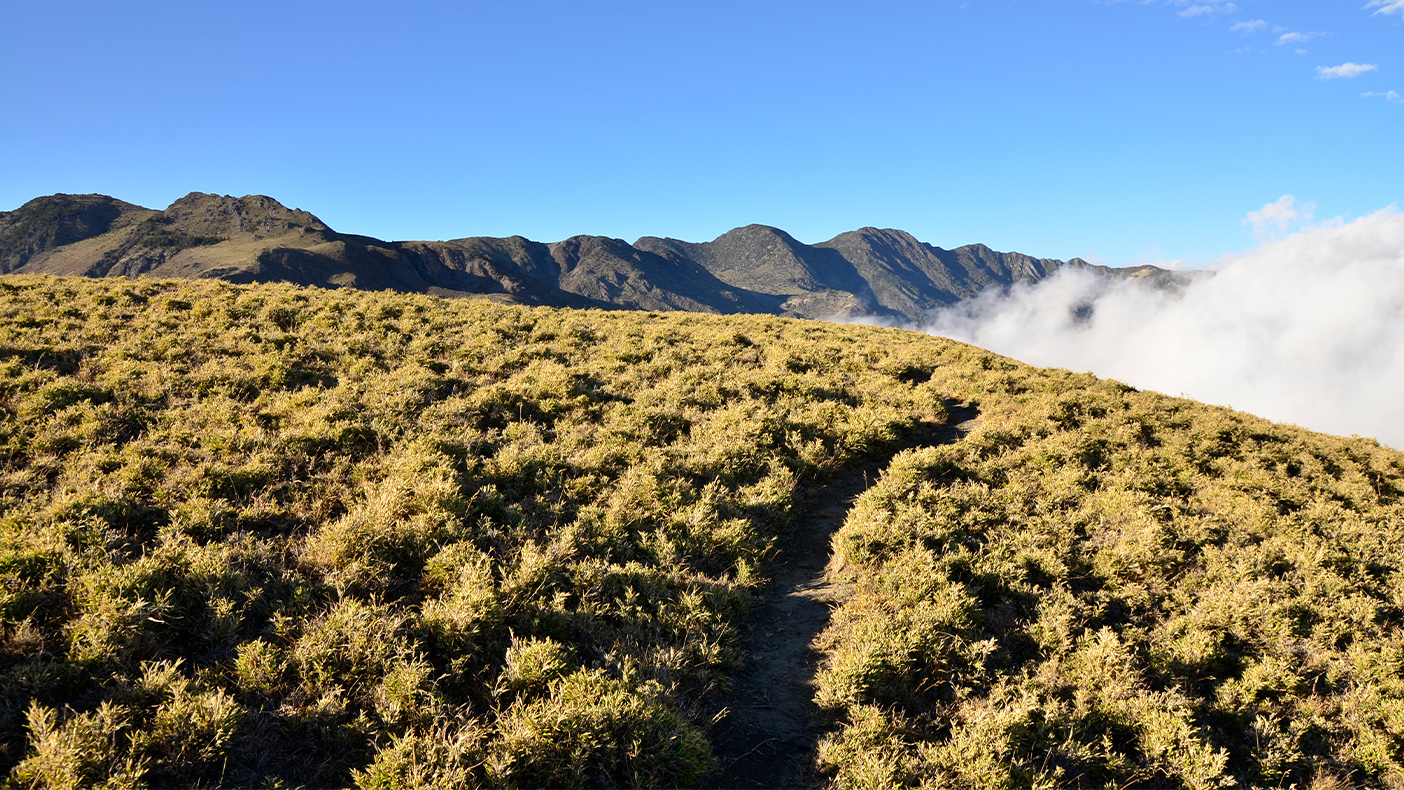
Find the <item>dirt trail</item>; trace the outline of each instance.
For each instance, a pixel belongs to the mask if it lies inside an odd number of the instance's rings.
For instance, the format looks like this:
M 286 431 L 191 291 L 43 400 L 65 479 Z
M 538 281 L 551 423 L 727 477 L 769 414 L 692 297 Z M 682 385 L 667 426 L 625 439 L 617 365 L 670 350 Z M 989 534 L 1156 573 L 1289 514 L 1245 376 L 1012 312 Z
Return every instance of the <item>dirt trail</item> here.
M 801 505 L 792 529 L 783 539 L 780 555 L 771 567 L 772 581 L 756 599 L 743 637 L 748 651 L 747 669 L 736 678 L 732 691 L 723 702 L 730 712 L 713 730 L 713 743 L 720 769 L 707 786 L 722 788 L 792 788 L 816 786 L 819 782 L 812 770 L 820 723 L 813 697 L 818 658 L 810 645 L 828 622 L 830 611 L 847 597 L 847 586 L 829 581 L 825 575 L 833 535 L 842 525 L 852 502 L 877 480 L 887 460 L 850 471 L 816 491 Z M 926 446 L 954 442 L 975 426 L 976 409 L 947 404 L 951 422 L 908 446 Z

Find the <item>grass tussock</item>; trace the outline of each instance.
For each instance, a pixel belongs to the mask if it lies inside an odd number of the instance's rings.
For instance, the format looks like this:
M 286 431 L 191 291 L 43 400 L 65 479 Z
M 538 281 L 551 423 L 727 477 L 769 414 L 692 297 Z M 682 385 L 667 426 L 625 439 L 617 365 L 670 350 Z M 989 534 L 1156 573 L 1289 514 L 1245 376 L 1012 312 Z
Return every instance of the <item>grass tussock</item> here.
M 979 400 L 985 413 L 980 427 L 957 444 L 904 452 L 856 505 L 836 539 L 832 572 L 854 580 L 858 592 L 838 610 L 820 641 L 826 657 L 817 693 L 839 723 L 820 745 L 820 765 L 837 787 L 1288 787 L 1401 786 L 1404 773 L 1404 457 L 1367 439 L 1340 439 L 1060 371 L 1041 371 L 1001 364 L 942 369 L 935 382 L 951 395 Z
M 549 311 L 404 295 L 197 282 L 99 281 L 12 277 L 0 279 L 0 757 L 11 787 L 311 785 L 376 787 L 678 785 L 697 781 L 714 765 L 700 711 L 738 659 L 737 629 L 800 487 L 944 418 L 941 391 L 922 382 L 954 344 L 931 340 L 904 347 L 895 332 L 752 317 Z

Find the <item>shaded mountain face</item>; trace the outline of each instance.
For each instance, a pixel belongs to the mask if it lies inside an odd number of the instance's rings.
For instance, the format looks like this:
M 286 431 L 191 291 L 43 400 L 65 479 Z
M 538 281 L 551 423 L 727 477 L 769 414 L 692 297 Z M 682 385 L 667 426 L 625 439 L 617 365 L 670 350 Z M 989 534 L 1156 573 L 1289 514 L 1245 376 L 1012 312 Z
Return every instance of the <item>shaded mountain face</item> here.
M 456 295 L 481 295 L 528 304 L 580 307 L 609 305 L 577 297 L 520 271 L 510 255 L 484 255 L 443 242 L 389 242 L 336 232 L 311 213 L 289 208 L 266 196 L 235 197 L 190 193 L 162 211 L 143 209 L 102 196 L 53 196 L 32 201 L 15 212 L 0 213 L 0 260 L 10 263 L 5 271 L 100 277 L 149 275 L 159 277 L 214 278 L 237 282 L 284 281 L 306 285 L 384 289 Z
M 999 253 L 979 244 L 947 250 L 921 242 L 904 231 L 869 227 L 840 235 L 817 246 L 832 249 L 854 263 L 866 281 L 875 288 L 881 301 L 905 313 L 913 309 L 928 310 L 973 296 L 993 286 L 1007 287 L 1017 282 L 1043 279 L 1064 263 L 1056 260 L 1032 258 L 1018 253 Z
M 832 251 L 802 244 L 782 230 L 762 225 L 750 225 L 735 229 L 708 243 L 692 243 L 649 237 L 639 238 L 634 247 L 697 262 L 719 279 L 733 286 L 762 293 L 792 295 L 828 290 L 857 292 L 867 287 L 851 263 Z
M 0 212 L 0 274 L 22 268 L 33 259 L 54 249 L 86 240 L 126 226 L 157 213 L 104 195 L 55 195 L 34 199 L 12 212 Z
M 1017 253 L 1001 253 L 979 244 L 948 250 L 926 244 L 905 231 L 866 227 L 815 245 L 805 245 L 778 228 L 754 224 L 730 231 L 712 242 L 692 243 L 666 238 L 642 237 L 633 246 L 679 261 L 691 260 L 701 264 L 720 280 L 737 287 L 787 297 L 781 312 L 815 318 L 878 316 L 920 323 L 930 312 L 993 288 L 1000 289 L 1045 278 L 1061 267 L 1088 268 L 1108 276 L 1121 276 L 1122 270 L 1095 267 L 1081 260 L 1040 259 Z M 1154 283 L 1167 286 L 1183 277 L 1177 273 L 1150 267 L 1161 276 Z
M 671 260 L 648 251 L 638 249 L 620 240 L 588 236 L 578 236 L 550 246 L 552 258 L 559 264 L 558 288 L 605 303 L 627 305 L 644 309 L 732 313 L 775 312 L 781 300 L 727 284 L 696 263 L 688 260 Z
M 647 236 L 631 244 L 607 237 L 577 236 L 550 245 L 520 237 L 394 242 L 336 232 L 311 213 L 289 208 L 266 196 L 232 197 L 192 192 L 159 212 L 100 195 L 54 195 L 33 200 L 13 211 L 0 213 L 0 271 L 100 277 L 143 276 L 222 279 L 234 282 L 283 281 L 306 285 L 409 291 L 451 296 L 475 296 L 533 305 L 733 313 L 765 313 L 814 318 L 873 316 L 920 322 L 933 310 L 987 290 L 1045 278 L 1062 266 L 1088 268 L 1106 276 L 1138 277 L 1164 288 L 1182 287 L 1185 276 L 1148 266 L 1122 270 L 995 251 L 978 244 L 944 251 L 899 230 L 863 228 L 812 246 L 799 242 L 783 230 L 758 224 L 734 229 L 710 242 L 697 243 Z

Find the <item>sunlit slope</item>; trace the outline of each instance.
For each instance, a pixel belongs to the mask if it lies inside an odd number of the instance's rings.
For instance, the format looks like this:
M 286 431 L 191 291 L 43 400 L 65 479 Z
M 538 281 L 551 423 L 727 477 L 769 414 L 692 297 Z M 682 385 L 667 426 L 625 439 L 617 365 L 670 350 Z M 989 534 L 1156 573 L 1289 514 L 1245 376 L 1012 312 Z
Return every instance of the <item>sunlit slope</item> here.
M 825 656 L 818 699 L 839 721 L 820 747 L 820 762 L 839 787 L 1288 787 L 1401 786 L 1404 754 L 1404 455 L 1365 439 L 1341 439 L 1082 376 L 991 360 L 988 371 L 941 367 L 932 382 L 945 395 L 980 402 L 983 423 L 960 443 L 902 453 L 855 506 L 837 537 L 830 573 L 856 584 L 856 594 L 837 610 L 820 642 Z
M 1318 770 L 1356 782 L 1393 782 L 1404 728 L 1404 634 L 1399 627 L 1404 456 L 1363 439 L 1344 440 L 1061 371 L 1033 369 L 969 346 L 914 333 L 754 316 L 535 309 L 415 295 L 182 281 L 68 279 L 0 277 L 0 619 L 0 756 L 13 784 L 477 786 L 674 786 L 703 782 L 713 764 L 708 729 L 718 690 L 741 657 L 736 628 L 804 490 L 844 468 L 870 465 L 873 481 L 837 538 L 833 573 L 856 583 L 824 637 L 818 700 L 834 715 L 819 766 L 839 786 L 1309 783 Z M 896 446 L 939 434 L 950 401 L 978 407 L 979 427 L 959 442 L 884 459 Z
M 700 709 L 738 655 L 735 630 L 801 480 L 816 480 L 905 434 L 929 429 L 945 417 L 937 390 L 911 383 L 951 342 L 902 347 L 898 333 L 755 316 L 721 321 L 699 315 L 538 310 L 424 296 L 213 283 L 7 277 L 0 280 L 0 354 L 4 355 L 0 536 L 0 611 L 5 625 L 0 680 L 4 766 L 21 786 L 144 781 L 157 786 L 286 784 L 396 786 L 421 779 L 441 788 L 465 784 L 670 786 L 697 781 L 713 764 Z

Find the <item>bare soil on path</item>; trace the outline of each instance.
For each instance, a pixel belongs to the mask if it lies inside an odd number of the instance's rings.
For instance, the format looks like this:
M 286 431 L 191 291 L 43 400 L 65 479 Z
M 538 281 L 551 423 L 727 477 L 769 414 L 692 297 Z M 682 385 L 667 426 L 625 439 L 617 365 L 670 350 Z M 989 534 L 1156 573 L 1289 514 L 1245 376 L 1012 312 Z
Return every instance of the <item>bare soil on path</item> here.
M 755 601 L 743 637 L 747 651 L 746 669 L 735 678 L 732 690 L 722 701 L 728 712 L 713 729 L 713 743 L 719 767 L 706 786 L 721 788 L 795 788 L 820 786 L 824 781 L 813 772 L 815 749 L 825 725 L 813 700 L 818 656 L 810 647 L 829 620 L 831 610 L 847 598 L 849 587 L 826 577 L 833 536 L 842 525 L 853 502 L 877 480 L 891 456 L 849 471 L 810 493 L 800 505 L 792 529 L 782 537 L 780 553 L 771 567 L 771 581 Z M 895 450 L 955 442 L 975 425 L 977 409 L 948 404 L 949 422 Z

